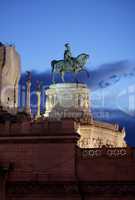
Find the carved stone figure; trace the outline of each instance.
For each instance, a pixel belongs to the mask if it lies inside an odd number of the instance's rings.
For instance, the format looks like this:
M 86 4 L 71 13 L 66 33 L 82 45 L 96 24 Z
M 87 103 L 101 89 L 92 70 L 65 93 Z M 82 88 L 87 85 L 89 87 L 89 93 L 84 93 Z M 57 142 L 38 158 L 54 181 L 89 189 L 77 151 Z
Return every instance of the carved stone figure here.
M 9 45 L 9 46 L 0 43 L 0 105 L 2 106 L 9 111 L 11 111 L 9 110 L 15 111 L 18 106 L 18 83 L 20 76 L 20 57 L 17 52 L 14 46 Z

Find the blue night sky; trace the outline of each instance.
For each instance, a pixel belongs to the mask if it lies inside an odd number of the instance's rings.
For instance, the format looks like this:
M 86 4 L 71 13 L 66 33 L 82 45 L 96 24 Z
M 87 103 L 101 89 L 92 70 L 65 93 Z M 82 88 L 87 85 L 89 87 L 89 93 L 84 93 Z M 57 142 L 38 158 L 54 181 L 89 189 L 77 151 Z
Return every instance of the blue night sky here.
M 86 67 L 90 72 L 90 79 L 88 80 L 83 75 L 80 79 L 87 83 L 91 91 L 91 98 L 94 118 L 100 118 L 107 121 L 116 122 L 125 127 L 127 132 L 127 139 L 128 144 L 135 145 L 135 136 L 133 132 L 135 128 L 135 44 L 135 0 L 58 0 L 0 0 L 0 40 L 4 43 L 15 44 L 18 51 L 21 56 L 22 73 L 28 70 L 33 70 L 33 85 L 37 79 L 43 81 L 45 85 L 50 83 L 49 76 L 51 75 L 47 72 L 51 70 L 50 63 L 52 59 L 62 59 L 64 50 L 64 45 L 67 41 L 71 44 L 73 56 L 76 56 L 82 52 L 90 54 L 90 60 Z
M 0 39 L 2 42 L 13 43 L 15 44 L 21 56 L 22 66 L 22 72 L 28 69 L 32 69 L 40 71 L 48 70 L 50 66 L 50 62 L 53 58 L 58 59 L 63 56 L 64 42 L 70 42 L 72 46 L 72 50 L 74 55 L 84 52 L 88 53 L 92 56 L 88 67 L 93 68 L 104 63 L 108 63 L 123 60 L 134 60 L 135 45 L 134 41 L 135 33 L 135 0 L 67 0 L 69 1 L 61 0 L 0 0 Z

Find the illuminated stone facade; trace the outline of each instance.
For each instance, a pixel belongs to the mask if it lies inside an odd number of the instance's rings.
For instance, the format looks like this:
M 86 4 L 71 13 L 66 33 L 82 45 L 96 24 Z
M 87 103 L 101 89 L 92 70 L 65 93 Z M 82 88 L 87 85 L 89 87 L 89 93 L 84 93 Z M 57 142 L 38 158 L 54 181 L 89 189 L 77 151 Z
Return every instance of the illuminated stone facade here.
M 88 88 L 85 84 L 65 83 L 60 83 L 62 84 L 57 84 L 51 85 L 47 91 L 46 92 L 46 108 L 45 117 L 49 118 L 51 120 L 60 120 L 63 118 L 72 118 L 79 122 L 78 129 L 78 133 L 79 133 L 81 137 L 78 143 L 78 145 L 82 148 L 98 148 L 104 146 L 104 145 L 110 147 L 125 147 L 126 145 L 125 140 L 124 142 L 125 133 L 124 129 L 120 129 L 118 125 L 116 124 L 112 124 L 101 122 L 100 122 L 93 120 L 92 115 L 90 111 L 90 102 L 89 93 L 90 93 Z
M 125 137 L 125 131 L 124 129 L 120 129 L 118 125 L 116 124 L 111 124 L 92 120 L 87 123 L 81 123 L 79 126 L 78 131 L 81 136 L 81 137 L 78 143 L 81 148 L 100 148 L 105 145 L 105 146 L 112 147 L 126 147 L 126 144 L 124 139 Z
M 20 76 L 20 57 L 16 50 L 14 46 L 8 45 L 7 46 L 2 44 L 0 44 L 0 103 L 3 108 L 9 112 L 13 113 L 16 112 L 18 105 L 18 83 Z

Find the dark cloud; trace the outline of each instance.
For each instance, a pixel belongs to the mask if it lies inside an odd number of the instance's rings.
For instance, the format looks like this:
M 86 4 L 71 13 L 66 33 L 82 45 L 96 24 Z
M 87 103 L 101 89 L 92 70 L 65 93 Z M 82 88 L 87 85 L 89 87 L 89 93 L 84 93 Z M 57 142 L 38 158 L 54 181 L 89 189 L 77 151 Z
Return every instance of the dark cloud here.
M 96 91 L 94 90 L 98 90 L 101 88 L 108 88 L 111 86 L 115 85 L 116 83 L 121 81 L 121 79 L 127 80 L 128 78 L 135 77 L 135 69 L 134 64 L 131 63 L 125 60 L 126 61 L 120 61 L 118 62 L 105 64 L 101 65 L 94 69 L 88 72 L 90 75 L 89 79 L 86 72 L 87 71 L 83 71 L 76 76 L 76 79 L 77 77 L 79 83 L 86 83 L 91 90 Z M 45 89 L 44 90 L 52 83 L 52 79 L 51 72 L 48 71 L 46 72 L 39 73 L 35 71 L 32 71 L 32 91 L 35 91 L 36 87 L 36 84 L 37 80 L 40 81 L 41 84 L 41 88 Z M 68 82 L 74 82 L 75 78 L 75 75 L 71 73 L 67 73 L 65 76 L 65 81 Z M 20 81 L 20 85 L 25 85 L 26 83 L 26 73 L 23 73 Z M 62 82 L 60 77 L 57 73 L 55 76 L 56 83 L 57 82 Z M 44 106 L 43 104 L 42 108 Z
M 102 88 L 106 88 L 115 84 L 121 80 L 122 78 L 126 78 L 135 77 L 135 64 L 130 62 L 126 60 L 122 60 L 124 61 L 113 62 L 115 63 L 109 63 L 103 64 L 99 66 L 92 70 L 88 70 L 89 76 L 90 74 L 89 79 L 85 71 L 83 71 L 77 75 L 77 80 L 78 78 L 79 82 L 86 83 L 92 90 L 96 90 Z M 68 82 L 68 79 L 67 80 Z
M 104 64 L 99 66 L 93 70 L 87 72 L 90 74 L 90 78 L 88 78 L 86 71 L 83 71 L 76 76 L 76 79 L 77 77 L 79 83 L 86 83 L 90 89 L 94 91 L 95 90 L 102 88 L 108 88 L 118 82 L 123 78 L 125 79 L 130 77 L 131 76 L 133 77 L 135 73 L 135 69 L 134 65 L 127 61 L 119 61 L 119 62 Z M 32 83 L 31 90 L 35 92 L 37 80 L 41 83 L 42 98 L 41 99 L 41 109 L 44 109 L 45 105 L 44 106 L 45 96 L 45 90 L 50 86 L 48 85 L 52 84 L 52 79 L 51 72 L 47 71 L 45 72 L 39 73 L 35 71 L 32 71 Z M 21 107 L 23 103 L 21 101 L 22 97 L 21 96 L 21 85 L 25 86 L 26 84 L 26 73 L 23 73 L 20 80 L 20 107 Z M 66 82 L 74 82 L 75 78 L 74 74 L 70 73 L 66 73 L 65 78 Z M 55 78 L 56 82 L 62 82 L 60 76 L 56 73 Z M 36 95 L 33 95 L 31 99 L 32 103 L 36 105 Z M 25 91 L 23 91 L 25 94 L 26 90 L 27 89 L 22 89 Z
M 86 71 L 81 71 L 76 77 L 80 83 L 85 83 L 93 89 L 96 89 L 108 87 L 113 84 L 117 83 L 123 77 L 127 78 L 130 77 L 134 77 L 135 75 L 135 65 L 126 60 L 121 61 L 112 63 L 103 64 L 99 66 L 92 70 L 87 70 L 90 76 L 88 77 Z M 39 73 L 36 71 L 32 71 L 32 85 L 34 85 L 38 79 L 43 85 L 50 85 L 52 81 L 51 82 L 52 77 L 51 76 L 51 68 L 50 71 Z M 67 73 L 65 76 L 65 81 L 68 82 L 74 82 L 75 80 L 75 75 L 71 73 Z M 56 82 L 62 82 L 60 76 L 57 74 L 55 74 L 55 78 Z M 21 80 L 24 84 L 26 81 L 26 75 L 27 74 L 23 73 L 21 79 Z
M 122 61 L 121 61 L 113 63 L 109 63 L 98 66 L 97 68 L 91 71 L 90 72 L 90 78 L 88 82 L 89 86 L 94 90 L 101 88 L 105 88 L 115 84 L 115 83 L 119 82 L 122 78 L 126 78 L 135 77 L 135 64 L 130 62 L 126 60 Z

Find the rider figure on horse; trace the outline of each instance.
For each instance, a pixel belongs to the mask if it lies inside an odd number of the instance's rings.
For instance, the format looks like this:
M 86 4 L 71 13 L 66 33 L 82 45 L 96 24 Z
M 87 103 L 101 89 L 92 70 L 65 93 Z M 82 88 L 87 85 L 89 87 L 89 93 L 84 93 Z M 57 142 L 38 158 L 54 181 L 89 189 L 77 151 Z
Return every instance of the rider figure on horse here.
M 69 43 L 67 43 L 66 42 L 65 47 L 66 48 L 64 54 L 64 59 L 65 63 L 67 63 L 71 65 L 72 65 L 73 61 L 73 59 L 70 46 L 69 47 Z

